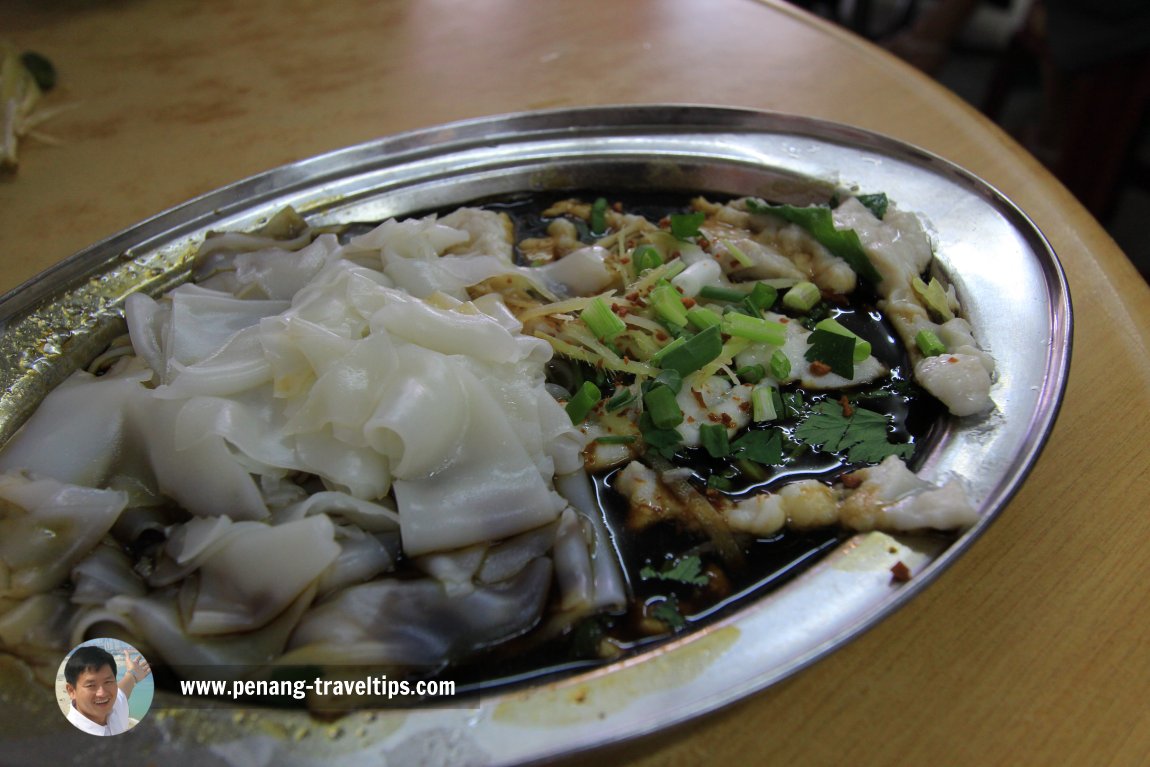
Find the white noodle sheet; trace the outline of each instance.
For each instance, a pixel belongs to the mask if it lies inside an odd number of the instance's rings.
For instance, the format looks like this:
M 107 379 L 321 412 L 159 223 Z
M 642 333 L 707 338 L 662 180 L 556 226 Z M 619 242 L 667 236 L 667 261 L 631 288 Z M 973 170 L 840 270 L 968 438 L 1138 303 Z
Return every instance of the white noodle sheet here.
M 465 287 L 494 275 L 516 273 L 507 221 L 497 214 L 464 209 L 442 219 L 389 222 L 341 246 L 333 235 L 230 255 L 214 252 L 201 268 L 203 284 L 181 286 L 160 299 L 135 294 L 126 302 L 126 320 L 136 354 L 98 377 L 81 371 L 53 391 L 0 455 L 0 562 L 6 598 L 30 598 L 6 622 L 12 647 L 23 644 L 26 616 L 67 616 L 74 641 L 91 626 L 114 624 L 169 659 L 182 654 L 184 664 L 256 662 L 284 652 L 311 659 L 360 657 L 374 662 L 440 664 L 485 644 L 525 632 L 539 621 L 553 581 L 573 616 L 624 602 L 626 585 L 596 508 L 581 498 L 573 509 L 555 487 L 555 475 L 581 471 L 584 439 L 543 383 L 550 345 L 522 334 L 519 322 L 495 294 L 470 302 Z M 142 579 L 114 545 L 101 544 L 124 508 L 172 503 L 184 516 L 167 527 L 153 565 Z M 429 574 L 417 580 L 388 578 L 401 549 Z M 78 588 L 68 610 L 44 594 L 70 577 Z M 34 526 L 54 530 L 56 537 L 30 548 Z M 320 491 L 296 484 L 301 477 L 319 478 Z

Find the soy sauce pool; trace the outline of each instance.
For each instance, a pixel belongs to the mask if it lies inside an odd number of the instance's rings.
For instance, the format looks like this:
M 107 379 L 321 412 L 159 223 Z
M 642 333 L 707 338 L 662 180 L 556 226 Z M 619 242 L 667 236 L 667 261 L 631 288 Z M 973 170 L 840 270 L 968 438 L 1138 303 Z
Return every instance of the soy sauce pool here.
M 666 522 L 637 531 L 629 521 L 628 501 L 615 489 L 616 468 L 593 476 L 599 509 L 607 521 L 631 591 L 631 604 L 622 612 L 592 616 L 553 636 L 528 635 L 502 644 L 450 671 L 464 691 L 491 691 L 551 679 L 649 651 L 675 637 L 723 619 L 797 577 L 853 535 L 839 526 L 803 531 L 785 529 L 769 537 L 738 536 L 742 560 L 736 566 L 720 557 L 706 537 Z M 841 456 L 816 450 L 794 438 L 794 429 L 821 401 L 839 402 L 883 414 L 889 421 L 890 441 L 915 445 L 915 453 L 908 462 L 913 471 L 939 440 L 945 428 L 945 410 L 910 380 L 911 361 L 892 327 L 876 307 L 877 296 L 863 285 L 851 297 L 825 301 L 808 316 L 793 314 L 794 320 L 812 323 L 818 318 L 831 317 L 872 344 L 872 354 L 892 372 L 874 384 L 831 392 L 811 392 L 793 384 L 782 388 L 791 410 L 767 427 L 783 433 L 786 459 L 750 475 L 697 447 L 677 450 L 670 463 L 690 471 L 692 486 L 707 496 L 740 500 L 762 492 L 772 492 L 793 481 L 811 478 L 827 484 L 866 464 L 850 463 Z M 604 195 L 599 191 L 546 197 L 531 195 L 487 201 L 478 206 L 507 213 L 515 228 L 515 241 L 548 236 L 548 228 L 557 217 L 542 213 L 558 199 L 577 198 L 588 202 Z M 655 221 L 690 210 L 689 201 L 678 195 L 606 195 L 616 209 Z M 658 577 L 662 569 L 690 560 L 696 577 L 685 582 Z M 582 242 L 595 240 L 584 221 L 573 220 Z M 522 263 L 530 262 L 522 251 L 516 251 Z

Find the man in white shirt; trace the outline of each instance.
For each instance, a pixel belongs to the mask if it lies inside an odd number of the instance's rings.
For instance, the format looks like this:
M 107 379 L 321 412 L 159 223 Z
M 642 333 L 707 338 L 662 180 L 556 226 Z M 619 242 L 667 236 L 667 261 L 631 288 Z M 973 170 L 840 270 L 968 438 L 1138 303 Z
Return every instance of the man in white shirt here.
M 137 682 L 146 677 L 151 672 L 148 663 L 140 655 L 134 660 L 126 649 L 124 655 L 126 672 L 123 678 L 117 683 L 117 667 L 114 657 L 104 649 L 90 645 L 79 647 L 66 662 L 64 673 L 67 693 L 72 701 L 66 718 L 79 729 L 93 735 L 117 735 L 129 729 L 128 700 Z

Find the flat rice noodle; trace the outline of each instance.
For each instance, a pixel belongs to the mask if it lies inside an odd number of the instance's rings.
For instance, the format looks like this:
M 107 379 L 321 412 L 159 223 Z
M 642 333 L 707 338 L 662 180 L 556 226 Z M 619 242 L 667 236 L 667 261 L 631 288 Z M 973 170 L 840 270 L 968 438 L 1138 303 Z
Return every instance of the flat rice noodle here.
M 591 590 L 584 592 L 581 588 L 587 581 L 581 574 L 563 594 L 564 604 L 610 610 L 624 609 L 628 601 L 628 591 L 623 565 L 605 517 L 596 498 L 591 482 L 584 470 L 574 471 L 556 476 L 556 485 L 581 520 L 579 530 L 589 554 L 593 580 Z M 560 583 L 568 576 L 562 572 L 568 565 L 565 552 L 561 552 L 562 544 L 556 544 L 556 566 Z M 571 566 L 583 568 L 587 564 L 573 545 L 569 550 L 572 557 Z M 573 536 L 577 531 L 573 526 L 560 533 Z
M 246 526 L 213 551 L 200 565 L 193 609 L 187 627 L 190 633 L 200 635 L 251 631 L 264 625 L 281 612 L 320 577 L 339 555 L 341 549 L 334 539 L 334 527 L 326 515 L 317 515 L 275 526 L 261 524 Z
M 127 493 L 66 484 L 53 479 L 32 479 L 24 475 L 0 474 L 0 597 L 20 598 L 55 588 L 66 580 L 71 570 L 110 530 L 127 502 Z
M 142 396 L 141 382 L 150 376 L 139 371 L 106 374 L 100 378 L 79 370 L 46 395 L 38 408 L 0 453 L 0 472 L 9 473 L 25 470 L 36 476 L 53 478 L 64 483 L 97 487 L 105 485 L 124 449 L 127 405 Z
M 142 459 L 154 477 L 158 491 L 169 497 L 190 513 L 197 516 L 227 515 L 235 519 L 260 519 L 267 516 L 268 511 L 257 483 L 249 472 L 237 462 L 225 439 L 210 433 L 198 439 L 179 438 L 177 427 L 180 412 L 185 403 L 178 400 L 141 399 L 129 409 L 129 430 L 136 443 L 141 446 Z M 177 447 L 177 439 L 186 446 Z
M 474 393 L 467 390 L 471 381 L 461 361 L 443 355 L 429 354 L 420 347 L 406 346 L 397 350 L 398 365 L 405 375 L 392 375 L 379 382 L 379 401 L 375 411 L 361 422 L 364 437 L 370 446 L 389 459 L 396 478 L 424 478 L 443 470 L 456 461 L 459 454 L 458 435 L 469 430 L 474 408 Z
M 264 356 L 259 325 L 253 325 L 238 332 L 228 339 L 221 348 L 195 363 L 188 365 L 173 361 L 168 368 L 167 386 L 160 386 L 153 395 L 162 398 L 178 398 L 199 395 L 226 396 L 243 392 L 268 382 L 272 376 L 272 367 Z
M 71 597 L 72 603 L 80 605 L 102 605 L 109 599 L 118 595 L 141 596 L 146 593 L 146 586 L 137 573 L 133 570 L 131 561 L 120 547 L 105 542 L 98 545 L 71 569 L 71 581 L 74 587 Z
M 279 314 L 288 308 L 287 301 L 271 301 L 238 299 L 228 294 L 203 288 L 189 283 L 178 287 L 170 293 L 171 315 L 162 337 L 163 349 L 169 368 L 164 373 L 166 381 L 170 381 L 174 373 L 173 364 L 191 365 L 204 360 L 219 350 L 234 335 L 245 328 L 258 324 L 262 318 Z
M 376 577 L 394 569 L 398 552 L 398 536 L 392 536 L 395 546 L 390 546 L 379 536 L 371 534 L 360 528 L 352 525 L 337 525 L 335 529 L 335 539 L 339 547 L 339 554 L 322 573 L 318 581 L 317 593 L 320 598 L 345 588 L 367 582 Z
M 173 589 L 155 591 L 145 597 L 118 596 L 108 601 L 104 609 L 90 615 L 78 614 L 71 635 L 77 643 L 84 638 L 88 628 L 95 624 L 119 624 L 128 635 L 141 638 L 139 644 L 153 649 L 164 662 L 183 677 L 201 679 L 213 673 L 223 677 L 250 674 L 253 669 L 271 662 L 282 654 L 289 638 L 304 612 L 314 599 L 316 589 L 312 585 L 275 618 L 257 630 L 236 634 L 200 636 L 190 634 L 179 612 L 177 594 Z
M 334 491 L 322 491 L 312 494 L 298 502 L 276 513 L 275 520 L 277 524 L 315 514 L 325 514 L 334 519 L 342 519 L 372 533 L 398 532 L 400 528 L 398 514 L 389 500 L 371 501 L 360 499 L 346 493 Z
M 458 595 L 449 595 L 436 580 L 381 580 L 344 590 L 333 598 L 311 609 L 303 618 L 292 637 L 284 663 L 315 662 L 364 663 L 432 669 L 485 647 L 524 633 L 539 622 L 551 582 L 551 560 L 544 558 L 534 560 L 514 578 Z
M 457 435 L 458 451 L 452 463 L 432 476 L 410 477 L 397 476 L 394 486 L 405 551 L 414 556 L 508 537 L 553 521 L 566 504 L 550 487 L 516 433 L 508 418 L 488 389 L 461 368 L 461 382 L 468 404 L 469 418 Z
M 295 251 L 274 247 L 236 255 L 233 260 L 237 285 L 248 294 L 255 288 L 258 296 L 266 299 L 289 300 L 325 267 L 337 259 L 341 253 L 338 238 L 333 234 L 322 234 L 307 246 Z

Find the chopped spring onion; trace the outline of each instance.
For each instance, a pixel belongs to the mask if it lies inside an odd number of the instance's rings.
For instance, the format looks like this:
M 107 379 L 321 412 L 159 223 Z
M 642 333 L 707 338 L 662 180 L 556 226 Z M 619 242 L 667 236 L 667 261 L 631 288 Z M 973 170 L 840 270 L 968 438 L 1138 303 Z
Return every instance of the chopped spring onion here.
M 590 413 L 599 401 L 601 397 L 601 392 L 595 384 L 586 380 L 566 405 L 566 411 L 574 424 L 581 423 Z
M 856 342 L 854 338 L 829 330 L 817 328 L 808 337 L 808 347 L 805 354 L 805 358 L 812 363 L 818 362 L 827 366 L 832 373 L 847 379 L 854 377 L 854 359 L 856 348 Z
M 763 311 L 772 307 L 777 299 L 778 295 L 777 289 L 769 285 L 760 282 L 755 284 L 751 291 L 749 292 L 743 302 L 753 315 L 759 316 Z
M 602 444 L 631 444 L 637 441 L 637 437 L 633 435 L 602 435 L 595 438 L 593 441 Z
M 680 274 L 687 268 L 687 264 L 680 259 L 672 260 L 667 266 L 667 270 L 662 277 L 667 280 L 671 280 Z
M 722 458 L 730 454 L 731 450 L 726 427 L 720 424 L 702 424 L 699 430 L 701 446 L 714 458 Z
M 722 241 L 728 252 L 734 260 L 744 267 L 750 267 L 755 264 L 750 258 L 732 242 L 728 241 Z
M 816 329 L 823 330 L 854 339 L 855 343 L 853 355 L 853 359 L 855 363 L 861 362 L 869 356 L 872 350 L 871 344 L 857 335 L 833 318 L 827 318 L 822 320 L 815 325 Z
M 591 206 L 589 226 L 590 232 L 593 236 L 601 236 L 606 233 L 607 229 L 606 217 L 607 200 L 601 197 L 595 200 Z
M 635 393 L 629 388 L 622 388 L 609 399 L 606 405 L 607 412 L 613 412 L 623 408 L 635 401 L 636 397 Z
M 612 310 L 602 298 L 596 296 L 579 315 L 587 326 L 600 341 L 608 342 L 626 330 L 626 324 Z
M 684 416 L 676 400 L 674 392 L 668 387 L 660 385 L 651 388 L 644 395 L 644 403 L 646 407 L 646 411 L 653 425 L 660 429 L 670 429 L 682 423 Z
M 735 375 L 742 381 L 748 383 L 755 384 L 761 381 L 767 374 L 766 368 L 760 364 L 753 364 L 740 367 L 735 371 Z
M 655 268 L 663 264 L 663 260 L 657 248 L 649 244 L 645 244 L 635 248 L 631 257 L 634 270 L 636 277 L 649 269 Z
M 683 346 L 687 341 L 687 337 L 681 336 L 676 338 L 656 352 L 649 360 L 650 364 L 657 366 L 661 366 L 662 361 L 666 355 L 670 354 Z
M 744 338 L 774 346 L 782 346 L 785 341 L 785 326 L 781 323 L 758 318 L 735 312 L 724 315 L 722 329 L 727 335 Z
M 700 233 L 699 228 L 705 220 L 705 213 L 700 211 L 689 213 L 679 213 L 670 215 L 670 226 L 672 235 L 678 239 L 685 240 L 695 237 Z
M 753 482 L 760 482 L 766 479 L 766 473 L 760 464 L 745 458 L 739 458 L 734 461 L 736 466 L 742 474 Z
M 924 356 L 936 356 L 947 353 L 947 349 L 945 345 L 932 330 L 924 329 L 918 332 L 915 337 L 916 344 Z
M 778 406 L 781 402 L 781 398 L 776 401 L 779 392 L 771 385 L 754 386 L 751 393 L 752 411 L 752 417 L 755 422 L 768 422 L 778 419 L 780 415 Z
M 771 377 L 779 381 L 784 381 L 791 375 L 791 363 L 789 358 L 780 350 L 775 350 L 772 354 L 768 364 L 768 371 Z
M 699 298 L 716 301 L 731 302 L 731 303 L 743 301 L 748 295 L 745 291 L 714 285 L 708 285 L 701 288 L 699 294 Z
M 821 293 L 818 287 L 813 283 L 804 281 L 797 284 L 787 291 L 783 298 L 784 305 L 794 311 L 807 312 L 817 304 L 821 297 Z
M 704 330 L 709 327 L 722 325 L 722 316 L 714 311 L 701 306 L 697 306 L 687 310 L 687 318 L 691 325 L 695 326 L 698 330 Z
M 719 326 L 712 326 L 689 338 L 681 338 L 661 350 L 657 364 L 665 370 L 673 370 L 683 377 L 698 370 L 720 356 L 723 350 L 723 345 Z
M 675 394 L 679 393 L 682 387 L 683 377 L 676 369 L 664 369 L 659 372 L 657 376 L 645 384 L 644 391 L 658 385 L 663 385 L 671 389 Z
M 688 321 L 687 310 L 677 289 L 668 284 L 660 284 L 653 289 L 650 295 L 651 303 L 655 310 L 663 319 L 680 327 L 687 325 Z

